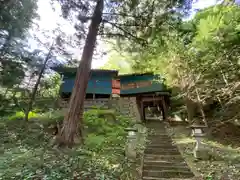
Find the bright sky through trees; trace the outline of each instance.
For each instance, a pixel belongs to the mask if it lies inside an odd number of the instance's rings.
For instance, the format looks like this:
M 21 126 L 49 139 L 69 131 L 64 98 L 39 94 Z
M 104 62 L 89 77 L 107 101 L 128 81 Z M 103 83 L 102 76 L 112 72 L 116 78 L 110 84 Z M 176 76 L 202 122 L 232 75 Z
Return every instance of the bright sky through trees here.
M 38 11 L 40 18 L 39 22 L 38 22 L 40 29 L 50 31 L 56 28 L 59 23 L 61 26 L 61 30 L 67 33 L 68 34 L 73 34 L 74 32 L 73 26 L 71 24 L 61 17 L 61 9 L 60 5 L 56 3 L 52 6 L 51 5 L 49 0 L 38 0 Z M 191 19 L 195 14 L 196 10 L 211 6 L 217 3 L 217 0 L 196 0 L 193 4 L 192 8 L 192 12 Z M 93 60 L 92 68 L 98 68 L 104 65 L 108 60 L 108 56 L 104 56 L 104 57 Z M 81 53 L 82 49 L 78 49 L 74 50 L 74 51 L 78 60 L 81 55 Z M 101 47 L 105 47 L 107 46 L 102 45 L 101 46 Z M 54 11 L 53 8 L 51 7 L 54 7 Z

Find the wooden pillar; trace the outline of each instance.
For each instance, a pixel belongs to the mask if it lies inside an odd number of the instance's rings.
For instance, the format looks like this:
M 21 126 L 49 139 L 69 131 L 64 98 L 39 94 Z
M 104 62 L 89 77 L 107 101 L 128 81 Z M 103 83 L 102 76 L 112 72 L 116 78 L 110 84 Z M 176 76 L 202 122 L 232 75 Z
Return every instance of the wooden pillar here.
M 140 104 L 141 104 L 140 108 L 141 106 L 141 117 L 144 123 L 145 122 L 146 122 L 145 116 L 144 105 L 143 107 L 143 102 L 142 99 Z
M 166 111 L 168 111 L 167 106 L 163 95 L 162 100 L 163 114 L 163 119 L 166 120 L 168 116 L 168 112 Z
M 145 111 L 145 107 L 143 105 L 142 109 L 143 107 L 143 118 L 144 122 L 146 122 Z
M 138 96 L 137 95 L 136 100 L 138 112 L 140 116 L 141 119 L 139 120 L 143 121 L 142 109 L 141 102 L 141 98 Z

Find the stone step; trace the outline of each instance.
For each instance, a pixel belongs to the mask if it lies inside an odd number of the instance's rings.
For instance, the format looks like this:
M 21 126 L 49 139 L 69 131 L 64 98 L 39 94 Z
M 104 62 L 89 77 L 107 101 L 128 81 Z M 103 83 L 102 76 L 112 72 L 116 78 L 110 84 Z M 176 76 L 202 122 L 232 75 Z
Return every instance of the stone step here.
M 164 138 L 162 139 L 167 138 L 171 138 L 168 134 L 160 133 L 154 133 L 156 134 L 151 133 L 153 134 L 148 134 L 148 138 L 154 138 L 158 137 L 159 138 Z
M 168 131 L 164 128 L 160 129 L 156 128 L 148 128 L 149 132 L 149 134 L 160 134 L 158 135 L 164 134 L 162 135 L 167 134 L 168 134 Z
M 147 148 L 158 148 L 162 149 L 160 148 L 169 149 L 178 149 L 176 146 L 168 143 L 163 144 L 159 143 L 161 144 L 157 143 L 153 144 L 155 143 L 149 143 L 151 142 L 147 143 Z
M 161 125 L 156 125 L 150 124 L 152 125 L 147 125 L 145 126 L 149 129 L 163 131 L 161 130 L 166 130 L 165 126 Z
M 167 135 L 163 136 L 157 135 L 150 135 L 146 137 L 148 138 L 146 139 L 152 139 L 150 140 L 159 139 L 166 140 L 171 139 L 169 140 L 173 139 Z
M 194 177 L 194 175 L 189 168 L 183 157 L 181 155 L 177 147 L 172 140 L 172 139 L 168 134 L 165 127 L 166 127 L 164 123 L 155 121 L 148 121 L 146 124 L 150 132 L 147 138 L 148 140 L 144 153 L 143 168 L 143 180 L 153 180 L 176 179 L 181 180 Z
M 165 126 L 165 123 L 164 122 L 156 121 L 147 120 L 146 126 L 147 125 L 154 125 L 152 124 L 156 125 L 160 125 Z
M 149 124 L 151 125 L 147 125 L 145 126 L 149 129 L 160 130 L 164 130 L 167 128 L 165 126 L 160 124 L 161 125 L 157 124 Z
M 151 145 L 149 144 L 154 145 L 160 145 L 167 146 L 172 145 L 175 143 L 171 140 L 167 140 L 155 139 L 153 140 L 147 140 L 147 144 Z
M 142 180 L 183 180 L 183 178 L 164 178 L 150 177 L 143 177 Z M 191 178 L 184 178 L 184 180 L 194 180 Z
M 158 131 L 156 131 L 152 129 L 152 131 L 151 129 L 148 133 L 148 135 L 160 135 L 158 136 L 164 135 L 162 136 L 167 135 L 169 134 L 164 130 Z
M 148 137 L 149 139 L 158 138 L 165 139 L 170 138 L 171 140 L 171 138 L 169 135 L 165 134 L 149 134 Z
M 150 129 L 149 134 L 150 135 L 167 135 L 169 134 L 165 131 L 167 130 L 163 130 L 159 131 L 160 130 L 157 131 L 153 129 Z
M 152 149 L 159 150 L 157 149 L 162 150 L 174 150 L 178 151 L 178 148 L 175 146 L 171 144 L 147 144 L 146 149 Z
M 179 161 L 180 162 L 174 161 L 170 162 L 172 161 L 162 160 L 158 160 L 160 161 L 145 161 L 145 162 L 143 166 L 144 167 L 152 166 L 156 167 L 154 166 L 160 167 L 162 166 L 167 167 L 171 167 L 175 166 L 177 167 L 179 166 L 184 167 L 188 167 L 187 163 L 183 160 Z
M 156 151 L 153 153 L 154 152 L 145 151 L 145 155 L 165 155 L 163 156 L 168 155 L 175 155 L 173 156 L 177 155 L 181 155 L 180 154 L 179 152 L 175 152 L 161 151 Z
M 189 178 L 194 177 L 193 173 L 192 172 L 188 170 L 189 171 L 182 171 L 178 170 L 180 171 L 174 170 L 144 170 L 143 173 L 143 177 L 155 177 L 160 178 L 158 177 L 165 178 Z
M 156 138 L 154 139 L 147 139 L 148 142 L 151 142 L 151 144 L 157 143 L 158 144 L 167 144 L 167 143 L 171 144 L 174 142 L 170 139 L 162 139 L 158 138 L 160 139 Z
M 165 145 L 159 146 L 159 144 L 150 144 L 144 149 L 148 151 L 154 151 L 152 152 L 156 151 L 159 152 L 157 151 L 162 151 L 177 152 L 175 151 L 179 152 L 177 147 L 176 147 L 172 145 L 173 146 L 169 145 Z
M 145 124 L 149 125 L 154 124 L 161 125 L 165 125 L 164 122 L 152 120 L 151 122 L 151 120 L 147 120 L 147 123 Z
M 164 180 L 166 178 L 162 178 L 150 177 L 143 177 L 142 180 Z
M 155 132 L 150 132 L 149 135 L 162 136 L 168 136 L 168 133 L 167 132 L 159 131 L 161 132 L 157 131 L 153 131 Z
M 160 162 L 160 163 L 164 161 L 171 162 L 184 162 L 184 160 L 182 156 L 180 154 L 176 155 L 159 155 L 145 154 L 144 157 L 144 163 L 147 162 L 145 163 L 150 162 Z
M 167 132 L 165 127 L 157 127 L 151 126 L 147 126 L 148 130 L 151 132 L 164 132 L 162 133 Z
M 147 146 L 152 147 L 150 146 L 157 147 L 177 147 L 173 144 L 175 143 L 170 141 L 169 142 L 163 141 L 157 141 L 158 140 L 151 142 L 152 141 L 147 141 L 146 146 L 149 147 Z
M 166 139 L 170 138 L 171 140 L 171 137 L 169 135 L 165 134 L 166 135 L 162 134 L 163 135 L 155 134 L 149 134 L 147 137 L 150 139 L 159 138 Z
M 163 129 L 167 126 L 165 124 L 159 123 L 149 123 L 145 125 L 147 126 L 145 127 L 152 128 L 159 129 Z
M 144 152 L 147 156 L 147 154 L 159 155 L 157 154 L 164 155 L 180 155 L 179 151 L 177 150 L 179 149 L 168 149 L 160 148 L 162 149 L 158 148 L 148 148 L 150 147 L 146 148 Z
M 162 163 L 160 164 L 153 164 L 145 165 L 143 166 L 143 170 L 170 170 L 183 171 L 187 171 L 191 172 L 188 166 L 187 165 L 187 164 L 180 165 L 175 163 L 169 164 L 171 163 L 167 164 Z
M 166 131 L 166 128 L 164 126 L 156 125 L 148 125 L 146 126 L 149 130 L 158 131 Z

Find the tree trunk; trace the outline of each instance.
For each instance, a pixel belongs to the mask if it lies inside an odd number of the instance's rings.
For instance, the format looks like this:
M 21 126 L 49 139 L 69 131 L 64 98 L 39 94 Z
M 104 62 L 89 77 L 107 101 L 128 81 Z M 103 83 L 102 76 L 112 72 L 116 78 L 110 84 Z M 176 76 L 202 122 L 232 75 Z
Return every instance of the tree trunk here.
M 202 116 L 202 121 L 204 122 L 205 126 L 208 126 L 206 118 L 205 113 L 203 109 L 202 103 L 200 97 L 199 93 L 196 87 L 195 88 L 195 89 L 197 97 L 198 105 L 200 112 Z
M 20 107 L 19 104 L 18 99 L 16 97 L 17 91 L 16 89 L 13 93 L 12 98 L 13 102 L 15 105 L 15 107 Z M 19 84 L 18 87 L 16 88 L 19 88 Z
M 192 123 L 193 121 L 196 107 L 195 103 L 190 99 L 191 98 L 187 96 L 186 98 L 185 96 L 185 101 L 187 112 L 187 118 L 188 122 Z
M 84 103 L 87 85 L 91 68 L 92 58 L 95 46 L 99 28 L 102 18 L 103 7 L 104 3 L 103 0 L 98 0 L 93 15 L 91 24 L 90 24 L 82 55 L 80 63 L 78 68 L 74 86 L 71 96 L 69 105 L 68 110 L 65 116 L 62 129 L 58 137 L 59 145 L 62 145 L 71 147 L 75 143 L 75 139 L 78 135 L 82 143 L 83 143 L 82 127 L 78 125 L 82 125 L 82 121 L 84 108 Z
M 33 101 L 34 103 L 35 98 L 38 88 L 39 85 L 44 72 L 46 67 L 47 63 L 51 56 L 51 53 L 53 46 L 54 43 L 53 43 L 49 50 L 49 51 L 45 59 L 42 67 L 39 74 L 36 82 L 33 89 L 31 94 L 30 97 L 30 98 L 27 109 L 25 111 L 25 121 L 28 121 L 28 117 L 29 113 L 32 109 Z

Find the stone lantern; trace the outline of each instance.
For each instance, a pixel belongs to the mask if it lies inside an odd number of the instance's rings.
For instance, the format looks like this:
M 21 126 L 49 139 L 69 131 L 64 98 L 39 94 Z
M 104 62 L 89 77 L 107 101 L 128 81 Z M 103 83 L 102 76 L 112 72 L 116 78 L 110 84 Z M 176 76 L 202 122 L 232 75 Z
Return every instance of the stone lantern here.
M 209 159 L 209 155 L 208 151 L 204 145 L 202 143 L 203 140 L 206 135 L 204 132 L 204 128 L 205 129 L 208 127 L 201 125 L 195 124 L 191 126 L 192 131 L 192 135 L 195 139 L 196 141 L 196 145 L 193 151 L 194 156 L 196 159 L 200 159 L 205 160 Z
M 124 130 L 128 132 L 127 141 L 125 149 L 125 153 L 127 157 L 131 160 L 135 161 L 136 160 L 137 152 L 136 153 L 137 145 L 137 129 L 135 128 L 127 128 Z

